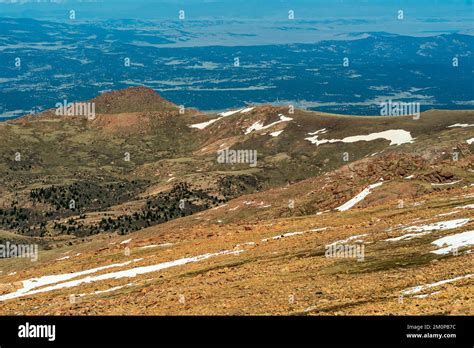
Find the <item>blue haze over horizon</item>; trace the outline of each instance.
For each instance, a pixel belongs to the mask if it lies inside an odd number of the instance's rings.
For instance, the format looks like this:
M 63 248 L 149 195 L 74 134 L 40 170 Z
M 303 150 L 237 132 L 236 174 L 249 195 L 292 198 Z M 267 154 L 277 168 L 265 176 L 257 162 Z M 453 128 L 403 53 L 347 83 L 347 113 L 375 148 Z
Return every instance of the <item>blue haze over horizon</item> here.
M 360 0 L 329 1 L 315 0 L 272 1 L 230 0 L 191 0 L 185 1 L 163 0 L 113 0 L 91 1 L 65 0 L 34 2 L 26 0 L 0 0 L 0 120 L 50 108 L 61 100 L 86 100 L 106 91 L 138 85 L 149 86 L 175 103 L 207 110 L 221 110 L 256 103 L 289 103 L 315 110 L 360 115 L 377 113 L 377 103 L 386 98 L 407 101 L 420 101 L 422 109 L 439 108 L 463 109 L 474 107 L 473 64 L 473 33 L 474 13 L 472 0 L 419 0 Z M 350 57 L 351 65 L 345 69 L 341 68 L 343 57 Z M 17 56 L 22 58 L 21 69 L 12 65 Z M 237 69 L 232 65 L 235 57 L 239 57 L 242 66 Z M 456 56 L 460 65 L 453 71 L 452 60 Z M 123 60 L 130 57 L 131 66 L 124 69 Z M 185 20 L 178 20 L 179 10 L 185 10 Z M 295 19 L 289 20 L 288 10 L 294 10 Z M 397 18 L 398 10 L 403 10 L 404 20 Z M 70 10 L 75 10 L 75 20 L 69 18 Z

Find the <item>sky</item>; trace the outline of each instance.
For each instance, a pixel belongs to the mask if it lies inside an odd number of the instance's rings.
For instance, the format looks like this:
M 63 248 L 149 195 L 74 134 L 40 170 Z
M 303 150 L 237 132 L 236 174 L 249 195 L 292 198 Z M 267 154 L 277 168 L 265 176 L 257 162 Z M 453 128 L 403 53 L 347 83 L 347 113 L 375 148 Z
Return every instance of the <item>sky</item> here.
M 287 18 L 289 10 L 294 10 L 296 19 L 315 20 L 325 18 L 344 18 L 365 17 L 379 18 L 385 16 L 391 16 L 400 9 L 404 10 L 406 16 L 415 18 L 428 18 L 442 20 L 460 18 L 474 20 L 473 1 L 469 0 L 0 0 L 0 17 L 21 17 L 41 19 L 48 18 L 63 18 L 65 10 L 73 9 L 82 13 L 82 18 L 91 20 L 113 18 L 158 19 L 176 19 L 179 10 L 183 9 L 189 19 L 271 19 L 275 20 Z

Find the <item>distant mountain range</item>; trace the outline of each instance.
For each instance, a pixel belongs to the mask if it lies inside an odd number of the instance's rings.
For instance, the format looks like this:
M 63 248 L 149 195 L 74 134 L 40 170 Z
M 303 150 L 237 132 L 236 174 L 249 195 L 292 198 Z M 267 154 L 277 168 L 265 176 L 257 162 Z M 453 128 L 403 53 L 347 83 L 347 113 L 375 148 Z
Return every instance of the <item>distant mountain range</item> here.
M 474 102 L 474 92 L 472 80 L 474 36 L 458 34 L 445 34 L 427 37 L 411 37 L 377 32 L 371 33 L 355 32 L 336 41 L 332 40 L 312 43 L 268 45 L 254 45 L 252 36 L 232 33 L 232 29 L 218 33 L 211 26 L 226 26 L 214 22 L 185 24 L 177 22 L 156 23 L 126 20 L 74 25 L 23 19 L 5 19 L 0 19 L 0 63 L 3 68 L 0 74 L 0 112 L 3 120 L 52 107 L 63 100 L 87 100 L 102 92 L 140 85 L 151 87 L 176 104 L 206 110 L 222 110 L 247 104 L 273 103 L 292 104 L 300 108 L 355 115 L 380 115 L 380 103 L 390 99 L 419 102 L 422 110 L 434 108 L 459 109 L 471 108 Z M 294 30 L 276 23 L 270 32 L 285 34 Z M 315 42 L 320 39 L 318 31 L 309 32 L 307 27 L 302 31 L 311 34 Z M 210 47 L 214 39 L 219 44 Z

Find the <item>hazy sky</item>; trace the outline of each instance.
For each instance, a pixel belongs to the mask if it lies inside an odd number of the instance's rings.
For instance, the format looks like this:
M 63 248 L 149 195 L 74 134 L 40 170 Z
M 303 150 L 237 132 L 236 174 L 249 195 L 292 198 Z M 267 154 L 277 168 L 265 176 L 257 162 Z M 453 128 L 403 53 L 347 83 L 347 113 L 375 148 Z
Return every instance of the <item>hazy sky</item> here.
M 295 10 L 295 19 L 322 19 L 330 17 L 344 18 L 351 17 L 374 17 L 393 16 L 393 13 L 400 9 L 404 10 L 406 16 L 414 18 L 451 19 L 456 18 L 473 19 L 473 0 L 0 0 L 0 16 L 9 16 L 35 18 L 40 19 L 46 17 L 62 17 L 66 9 L 74 9 L 81 12 L 84 18 L 92 19 L 103 18 L 171 19 L 176 19 L 178 10 L 185 9 L 188 19 L 222 18 L 220 19 L 266 18 L 270 19 L 287 18 L 289 10 Z

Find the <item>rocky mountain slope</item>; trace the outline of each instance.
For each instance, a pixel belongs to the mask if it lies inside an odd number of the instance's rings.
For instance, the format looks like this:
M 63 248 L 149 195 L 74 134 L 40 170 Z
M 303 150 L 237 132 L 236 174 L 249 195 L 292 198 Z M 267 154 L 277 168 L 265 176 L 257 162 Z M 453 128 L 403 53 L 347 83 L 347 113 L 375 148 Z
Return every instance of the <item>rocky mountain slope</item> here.
M 341 116 L 268 105 L 249 106 L 214 114 L 180 108 L 163 99 L 152 90 L 140 87 L 104 94 L 88 102 L 95 104 L 95 117 L 58 116 L 53 109 L 0 124 L 0 238 L 2 242 L 39 245 L 38 261 L 11 257 L 0 260 L 0 306 L 2 313 L 13 314 L 420 314 L 472 314 L 472 265 L 474 182 L 474 111 L 431 110 L 416 117 Z

